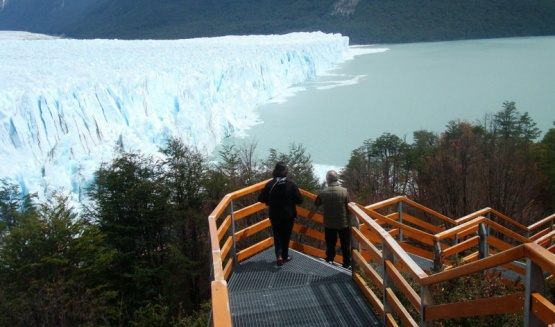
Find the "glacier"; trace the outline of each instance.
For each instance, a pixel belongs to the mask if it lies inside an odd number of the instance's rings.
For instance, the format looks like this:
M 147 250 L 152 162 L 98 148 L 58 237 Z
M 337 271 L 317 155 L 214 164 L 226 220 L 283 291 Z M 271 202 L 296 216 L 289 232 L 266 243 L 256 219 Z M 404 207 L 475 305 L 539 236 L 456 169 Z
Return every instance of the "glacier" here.
M 208 155 L 224 138 L 242 133 L 258 121 L 257 106 L 277 96 L 292 86 L 310 79 L 357 54 L 349 48 L 349 37 L 319 32 L 293 33 L 282 35 L 256 35 L 174 40 L 82 40 L 58 38 L 27 33 L 2 31 L 0 37 L 0 178 L 19 184 L 24 193 L 37 193 L 39 198 L 60 190 L 68 192 L 76 203 L 82 199 L 83 192 L 101 163 L 110 161 L 117 147 L 154 155 L 169 136 L 178 137 Z

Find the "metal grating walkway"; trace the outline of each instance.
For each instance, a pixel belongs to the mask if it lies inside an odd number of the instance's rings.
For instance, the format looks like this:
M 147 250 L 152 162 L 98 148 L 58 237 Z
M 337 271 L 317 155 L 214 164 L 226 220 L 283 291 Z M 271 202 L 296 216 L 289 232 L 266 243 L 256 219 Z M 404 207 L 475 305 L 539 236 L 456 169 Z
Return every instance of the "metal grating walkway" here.
M 322 260 L 316 259 L 294 250 L 289 250 L 293 259 L 281 267 L 276 267 L 273 247 L 272 247 L 244 261 L 234 269 L 228 284 L 233 327 L 241 327 L 326 326 L 332 327 L 375 326 L 384 326 L 372 309 L 364 296 L 352 280 L 350 271 L 340 267 L 328 264 Z

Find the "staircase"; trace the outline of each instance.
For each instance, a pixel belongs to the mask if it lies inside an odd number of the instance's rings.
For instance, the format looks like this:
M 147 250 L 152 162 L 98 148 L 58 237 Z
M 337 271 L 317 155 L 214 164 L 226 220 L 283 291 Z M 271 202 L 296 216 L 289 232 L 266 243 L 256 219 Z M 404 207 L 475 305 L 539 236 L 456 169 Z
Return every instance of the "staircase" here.
M 352 253 L 354 267 L 352 271 L 342 272 L 351 282 L 338 283 L 354 286 L 359 290 L 353 293 L 341 291 L 345 298 L 320 312 L 313 305 L 338 292 L 331 284 L 317 295 L 310 283 L 325 277 L 309 276 L 300 277 L 297 273 L 309 273 L 319 270 L 318 266 L 335 269 L 319 259 L 325 257 L 322 217 L 311 205 L 316 195 L 301 189 L 305 202 L 298 209 L 298 215 L 290 247 L 299 252 L 296 257 L 309 258 L 316 266 L 295 272 L 296 262 L 287 263 L 278 271 L 271 261 L 273 241 L 266 206 L 256 201 L 257 195 L 267 181 L 262 182 L 226 195 L 208 218 L 212 255 L 212 309 L 211 326 L 359 326 L 343 314 L 343 310 L 331 310 L 346 303 L 366 303 L 359 308 L 367 320 L 361 326 L 433 326 L 436 321 L 470 317 L 505 314 L 521 314 L 523 326 L 544 326 L 555 321 L 555 305 L 546 298 L 547 290 L 546 281 L 555 271 L 553 214 L 527 227 L 489 207 L 458 219 L 451 219 L 404 197 L 397 197 L 366 206 L 355 203 L 349 204 L 350 213 L 357 217 L 360 224 L 352 227 L 352 235 L 355 242 Z M 474 299 L 455 303 L 435 303 L 432 291 L 434 287 L 472 274 L 493 272 L 498 270 L 509 280 L 521 282 L 519 291 L 498 296 Z M 292 311 L 302 304 L 308 304 L 303 309 Z M 256 301 L 255 305 L 249 306 L 249 300 Z M 247 282 L 240 282 L 245 275 Z M 287 305 L 287 298 L 294 302 Z

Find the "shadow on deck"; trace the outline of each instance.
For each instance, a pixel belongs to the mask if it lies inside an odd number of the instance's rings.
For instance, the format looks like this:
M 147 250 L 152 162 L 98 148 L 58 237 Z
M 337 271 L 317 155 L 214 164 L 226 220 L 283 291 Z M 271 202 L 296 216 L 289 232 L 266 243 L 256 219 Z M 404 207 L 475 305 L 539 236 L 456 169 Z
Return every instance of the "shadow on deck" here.
M 254 327 L 271 326 L 350 326 L 384 326 L 352 279 L 351 271 L 338 266 L 330 265 L 324 261 L 293 250 L 289 251 L 293 259 L 281 267 L 276 267 L 274 251 L 272 247 L 240 263 L 234 270 L 228 284 L 233 326 L 240 327 L 250 326 Z

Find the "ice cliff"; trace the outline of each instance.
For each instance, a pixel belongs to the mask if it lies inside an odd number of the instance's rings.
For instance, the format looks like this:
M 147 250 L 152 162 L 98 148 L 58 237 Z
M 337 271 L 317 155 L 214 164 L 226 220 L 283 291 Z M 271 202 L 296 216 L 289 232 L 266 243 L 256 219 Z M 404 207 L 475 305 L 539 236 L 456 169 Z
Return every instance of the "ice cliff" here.
M 139 150 L 147 154 L 156 153 L 168 136 L 180 137 L 188 144 L 208 153 L 224 138 L 243 131 L 257 122 L 257 106 L 276 96 L 289 87 L 312 78 L 346 59 L 349 39 L 337 34 L 327 34 L 318 32 L 263 36 L 232 36 L 213 38 L 159 41 L 149 40 L 85 40 L 40 38 L 0 32 L 0 177 L 18 183 L 25 192 L 37 192 L 42 196 L 56 189 L 70 191 L 77 199 L 101 162 L 110 162 L 117 144 L 128 150 Z

